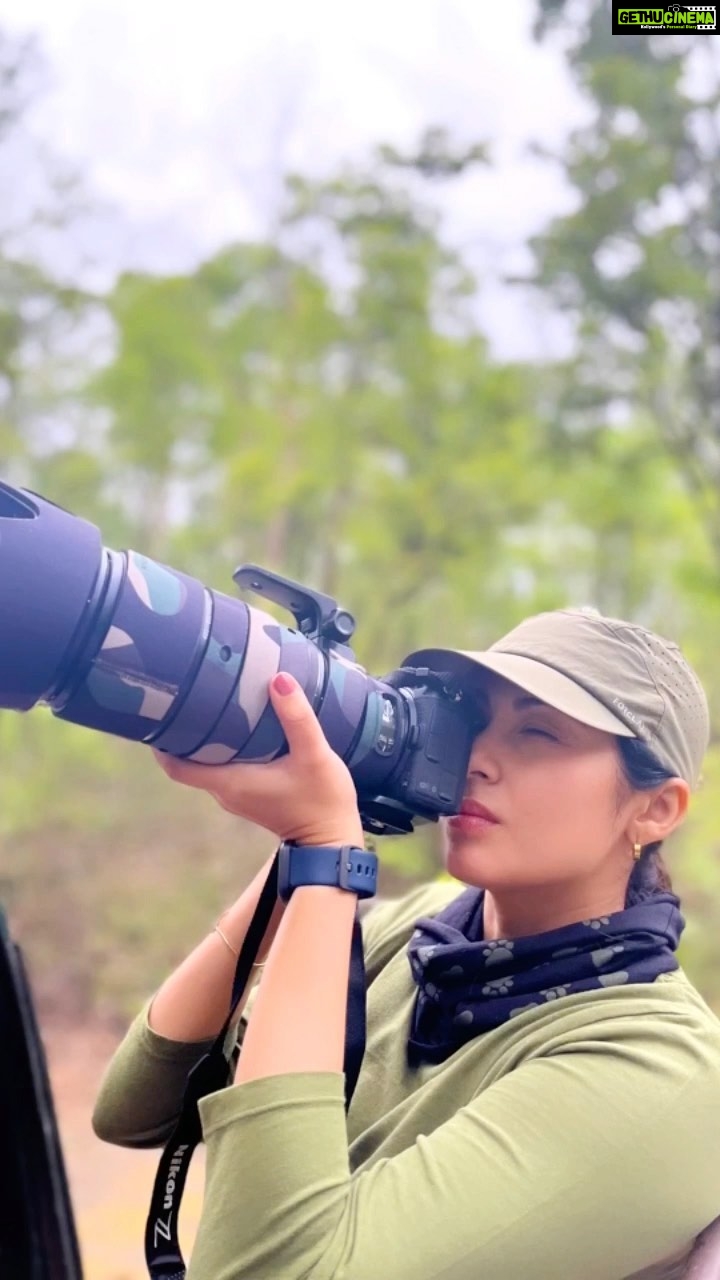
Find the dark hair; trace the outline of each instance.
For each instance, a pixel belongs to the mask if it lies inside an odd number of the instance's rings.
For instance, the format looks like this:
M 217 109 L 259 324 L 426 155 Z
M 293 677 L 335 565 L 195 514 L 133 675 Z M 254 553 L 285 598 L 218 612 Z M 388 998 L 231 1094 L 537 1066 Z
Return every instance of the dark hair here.
M 657 760 L 648 746 L 638 738 L 617 737 L 622 771 L 626 784 L 634 791 L 647 790 L 657 787 L 676 775 Z M 628 907 L 651 897 L 659 891 L 673 892 L 671 879 L 661 853 L 662 840 L 644 846 L 640 859 L 634 863 L 627 887 L 625 906 Z

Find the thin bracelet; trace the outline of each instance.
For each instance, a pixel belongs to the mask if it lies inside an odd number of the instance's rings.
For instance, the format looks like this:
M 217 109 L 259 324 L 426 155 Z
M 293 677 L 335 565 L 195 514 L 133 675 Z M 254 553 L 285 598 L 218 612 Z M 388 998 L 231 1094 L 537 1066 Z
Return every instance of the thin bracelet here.
M 213 931 L 218 934 L 227 948 L 236 960 L 239 958 L 239 954 L 230 942 L 226 935 L 220 927 L 218 922 L 213 927 Z M 263 969 L 265 961 L 261 963 L 253 963 L 252 968 Z
M 227 948 L 236 960 L 239 958 L 239 953 L 232 945 L 226 935 L 217 922 L 213 927 L 213 931 L 217 933 Z

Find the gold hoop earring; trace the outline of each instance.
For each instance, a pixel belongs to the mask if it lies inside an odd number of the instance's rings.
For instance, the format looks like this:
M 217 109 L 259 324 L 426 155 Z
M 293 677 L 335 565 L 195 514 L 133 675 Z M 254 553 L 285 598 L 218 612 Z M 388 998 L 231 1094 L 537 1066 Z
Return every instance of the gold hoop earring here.
M 633 853 L 633 857 L 634 861 L 639 861 L 642 855 L 642 846 L 640 842 L 634 841 L 632 847 Z

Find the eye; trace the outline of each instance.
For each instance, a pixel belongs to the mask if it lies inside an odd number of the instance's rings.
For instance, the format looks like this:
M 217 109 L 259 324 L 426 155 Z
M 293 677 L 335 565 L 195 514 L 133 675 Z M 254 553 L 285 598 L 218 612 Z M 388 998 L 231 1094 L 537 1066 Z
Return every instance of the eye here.
M 521 733 L 528 735 L 538 736 L 551 741 L 559 741 L 556 735 L 548 729 L 539 726 L 527 725 L 521 728 Z

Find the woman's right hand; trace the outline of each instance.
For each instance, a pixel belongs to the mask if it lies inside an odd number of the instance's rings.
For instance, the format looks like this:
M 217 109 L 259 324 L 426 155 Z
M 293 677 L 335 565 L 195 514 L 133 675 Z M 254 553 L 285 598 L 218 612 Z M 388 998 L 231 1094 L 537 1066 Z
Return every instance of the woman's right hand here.
M 287 753 L 267 763 L 236 763 L 214 766 L 176 759 L 163 753 L 154 753 L 168 777 L 185 785 L 207 790 L 224 809 L 272 831 L 281 839 L 303 844 L 364 844 L 364 837 L 354 782 L 344 761 L 331 747 L 307 698 L 297 681 L 286 673 L 280 673 L 270 682 L 269 696 L 289 746 Z

